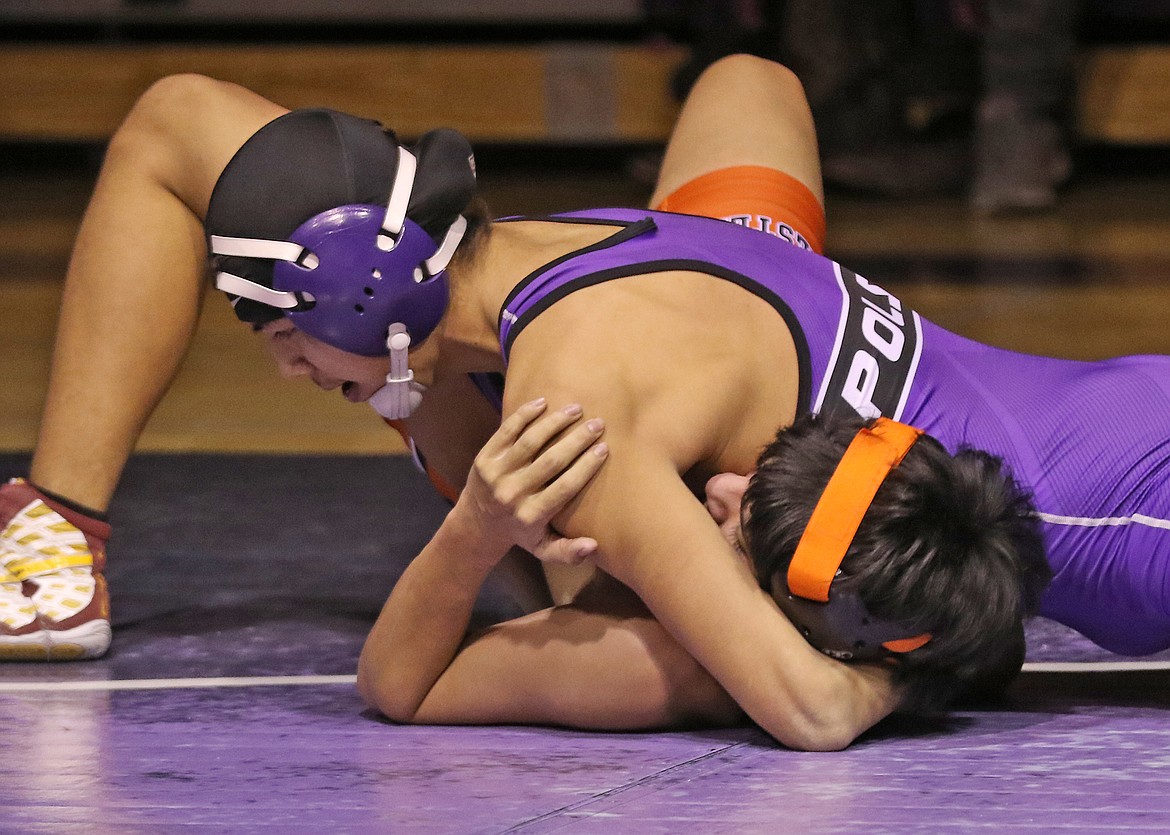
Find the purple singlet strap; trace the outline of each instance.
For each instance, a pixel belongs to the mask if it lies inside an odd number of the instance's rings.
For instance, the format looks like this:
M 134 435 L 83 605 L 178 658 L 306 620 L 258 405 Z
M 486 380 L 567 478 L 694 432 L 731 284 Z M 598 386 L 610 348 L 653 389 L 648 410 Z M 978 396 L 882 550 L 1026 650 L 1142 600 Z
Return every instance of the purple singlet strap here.
M 509 294 L 502 305 L 499 317 L 499 340 L 504 358 L 507 359 L 511 343 L 510 333 L 518 318 L 517 314 L 528 310 L 530 306 L 545 297 L 549 291 L 544 278 L 559 266 L 580 257 L 610 249 L 641 235 L 654 232 L 658 227 L 653 218 L 647 216 L 634 220 L 612 219 L 593 217 L 569 217 L 554 216 L 546 218 L 509 218 L 509 220 L 544 220 L 561 223 L 575 223 L 602 226 L 617 226 L 619 230 L 595 244 L 567 253 L 535 270 L 523 279 Z

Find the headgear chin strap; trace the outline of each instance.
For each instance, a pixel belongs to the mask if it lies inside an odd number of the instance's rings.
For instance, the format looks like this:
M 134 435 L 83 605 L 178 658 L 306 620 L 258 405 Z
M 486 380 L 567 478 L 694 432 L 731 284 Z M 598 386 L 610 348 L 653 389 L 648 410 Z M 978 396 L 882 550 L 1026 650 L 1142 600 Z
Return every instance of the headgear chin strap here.
M 390 358 L 390 366 L 385 385 L 371 396 L 368 403 L 382 417 L 391 420 L 400 420 L 409 417 L 421 403 L 425 387 L 414 381 L 413 371 L 409 369 L 407 357 L 411 341 L 403 323 L 396 323 L 390 326 L 387 342 Z
M 927 643 L 932 636 L 917 629 L 877 619 L 868 612 L 858 591 L 856 579 L 843 574 L 839 568 L 875 495 L 890 471 L 898 465 L 923 432 L 913 427 L 885 418 L 877 418 L 870 427 L 861 429 L 850 444 L 816 505 L 783 578 L 778 571 L 771 580 L 771 591 L 780 608 L 815 648 L 839 660 L 875 660 L 916 649 Z

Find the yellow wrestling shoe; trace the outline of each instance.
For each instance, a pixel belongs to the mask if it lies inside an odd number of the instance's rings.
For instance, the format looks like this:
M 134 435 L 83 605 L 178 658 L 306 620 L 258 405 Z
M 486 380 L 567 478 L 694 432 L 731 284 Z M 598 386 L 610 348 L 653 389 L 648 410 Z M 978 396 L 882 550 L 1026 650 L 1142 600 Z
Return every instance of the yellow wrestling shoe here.
M 108 591 L 104 576 L 105 548 L 111 526 L 62 505 L 21 479 L 15 479 L 0 487 L 0 624 L 0 660 L 67 660 L 99 657 L 107 651 L 111 638 Z M 30 605 L 34 620 L 28 621 Z M 15 597 L 18 590 L 25 603 Z

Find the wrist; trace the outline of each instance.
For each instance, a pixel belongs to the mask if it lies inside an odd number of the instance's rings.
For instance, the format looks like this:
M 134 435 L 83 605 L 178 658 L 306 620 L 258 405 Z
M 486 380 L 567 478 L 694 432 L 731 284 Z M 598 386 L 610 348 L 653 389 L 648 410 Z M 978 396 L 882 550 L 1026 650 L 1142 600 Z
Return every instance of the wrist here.
M 482 523 L 480 519 L 463 505 L 457 502 L 445 519 L 437 535 L 443 537 L 451 551 L 459 555 L 460 562 L 466 565 L 478 565 L 489 571 L 499 563 L 512 547 L 513 543 L 504 538 L 492 536 L 491 527 Z

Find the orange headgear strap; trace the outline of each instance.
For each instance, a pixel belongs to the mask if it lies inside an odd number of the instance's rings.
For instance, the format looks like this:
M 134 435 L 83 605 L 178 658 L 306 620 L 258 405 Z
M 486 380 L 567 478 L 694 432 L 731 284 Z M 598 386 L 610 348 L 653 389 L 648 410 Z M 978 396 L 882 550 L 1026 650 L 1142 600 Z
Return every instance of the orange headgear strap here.
M 802 535 L 788 569 L 787 582 L 792 593 L 808 600 L 828 602 L 830 587 L 866 513 L 888 473 L 901 462 L 923 431 L 908 425 L 884 418 L 878 418 L 871 427 L 860 430 L 848 447 L 819 500 Z

